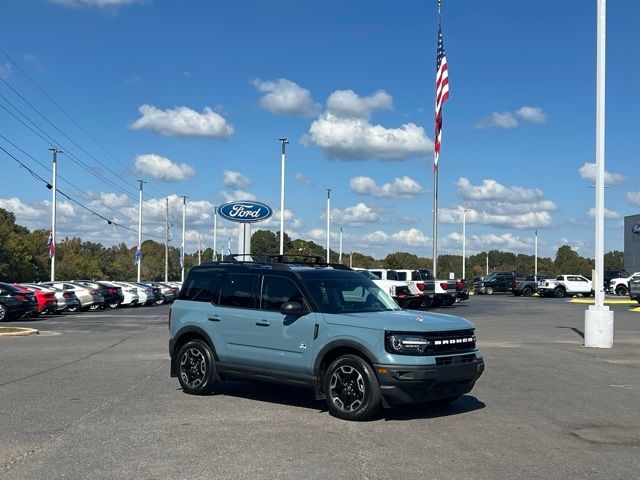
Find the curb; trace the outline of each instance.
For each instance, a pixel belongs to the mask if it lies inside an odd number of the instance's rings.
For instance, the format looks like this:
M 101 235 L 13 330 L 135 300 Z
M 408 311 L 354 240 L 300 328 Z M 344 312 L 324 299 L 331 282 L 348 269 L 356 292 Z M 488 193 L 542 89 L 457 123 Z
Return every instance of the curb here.
M 604 304 L 617 305 L 636 305 L 638 302 L 631 300 L 621 300 L 612 299 L 608 300 L 604 300 Z M 570 300 L 569 299 L 569 303 L 594 304 L 596 302 L 592 299 L 574 298 Z
M 13 327 L 6 327 L 9 328 L 19 328 L 21 331 L 13 332 L 4 332 L 2 327 L 0 327 L 0 337 L 24 336 L 36 335 L 39 334 L 39 330 L 31 328 Z

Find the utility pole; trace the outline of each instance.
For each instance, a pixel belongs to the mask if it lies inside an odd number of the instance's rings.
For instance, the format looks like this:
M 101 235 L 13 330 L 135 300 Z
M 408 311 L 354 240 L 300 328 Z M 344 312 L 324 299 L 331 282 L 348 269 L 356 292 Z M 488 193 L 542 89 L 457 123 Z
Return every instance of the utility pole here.
M 52 220 L 50 236 L 51 245 L 49 246 L 49 250 L 51 261 L 51 282 L 55 281 L 55 256 L 56 234 L 57 197 L 57 154 L 63 152 L 54 147 L 49 149 L 52 153 Z
M 141 282 L 141 267 L 142 253 L 141 249 L 142 237 L 142 217 L 143 195 L 143 184 L 147 182 L 141 180 L 137 180 L 139 183 L 139 207 L 138 230 L 138 243 L 136 255 L 137 263 L 137 282 Z
M 197 237 L 198 243 L 198 265 L 201 265 L 201 236 L 199 232 Z
M 339 258 L 338 262 L 341 263 L 342 263 L 343 240 L 343 225 L 340 225 L 339 236 Z
M 165 282 L 168 282 L 168 268 L 169 262 L 168 264 L 169 242 L 169 200 L 166 196 L 165 225 L 165 277 Z
M 217 261 L 218 260 L 217 255 L 217 208 L 218 207 L 214 206 L 214 212 L 213 217 L 214 215 L 213 232 L 213 261 Z
M 467 203 L 464 204 L 463 210 L 462 233 L 462 279 L 466 279 L 466 212 L 468 211 L 467 207 Z
M 486 255 L 486 274 L 488 277 L 489 271 L 489 252 L 487 252 Z
M 285 204 L 284 206 L 285 192 L 285 172 L 286 150 L 285 146 L 290 142 L 285 138 L 281 138 L 278 140 L 282 143 L 281 162 L 281 182 L 280 205 L 280 240 L 279 251 L 280 255 L 284 255 L 284 212 Z
M 534 280 L 537 284 L 538 278 L 538 229 L 536 229 L 535 232 L 534 253 Z
M 326 262 L 330 264 L 330 199 L 331 189 L 327 187 L 327 207 L 326 218 L 327 222 L 326 229 L 326 251 L 327 249 L 326 258 Z
M 181 272 L 181 281 L 184 282 L 185 274 L 185 246 L 186 224 L 186 201 L 187 197 L 182 195 L 183 203 L 183 207 L 182 230 L 182 239 L 180 256 Z
M 353 251 L 351 251 L 350 254 L 349 267 L 352 268 L 353 268 Z
M 604 305 L 604 286 L 603 282 L 604 266 L 604 218 L 605 208 L 604 204 L 605 150 L 605 109 L 606 49 L 606 0 L 597 0 L 597 70 L 596 93 L 596 163 L 595 208 L 595 269 L 592 274 L 592 288 L 595 293 L 595 305 L 590 306 L 585 312 L 584 347 L 603 348 L 609 348 L 613 347 L 614 323 L 614 312 Z
M 230 255 L 232 254 L 231 249 L 231 239 L 229 236 L 228 241 L 228 254 Z

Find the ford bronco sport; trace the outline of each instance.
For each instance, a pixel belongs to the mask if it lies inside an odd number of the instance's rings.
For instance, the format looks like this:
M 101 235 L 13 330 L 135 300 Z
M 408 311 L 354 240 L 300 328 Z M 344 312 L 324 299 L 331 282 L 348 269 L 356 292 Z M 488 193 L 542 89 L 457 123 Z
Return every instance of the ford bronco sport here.
M 303 386 L 313 389 L 317 399 L 325 399 L 332 414 L 342 419 L 363 420 L 373 416 L 380 406 L 427 401 L 450 402 L 471 390 L 484 369 L 483 357 L 477 348 L 474 325 L 461 317 L 400 309 L 392 299 L 369 279 L 343 265 L 324 263 L 318 256 L 298 260 L 276 255 L 263 257 L 260 261 L 239 261 L 237 256 L 191 268 L 169 315 L 171 375 L 178 378 L 184 392 L 199 395 L 213 393 L 223 379 L 244 379 L 263 380 Z

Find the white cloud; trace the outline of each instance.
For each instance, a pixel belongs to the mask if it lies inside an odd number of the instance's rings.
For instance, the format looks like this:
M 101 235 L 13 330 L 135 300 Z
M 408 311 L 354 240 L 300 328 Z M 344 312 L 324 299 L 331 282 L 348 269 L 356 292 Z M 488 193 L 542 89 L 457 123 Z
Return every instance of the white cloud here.
M 380 125 L 374 125 L 363 119 L 338 117 L 327 111 L 311 124 L 309 131 L 302 139 L 302 143 L 306 145 L 313 144 L 323 150 L 330 159 L 357 160 L 372 158 L 383 160 L 399 160 L 418 155 L 425 155 L 433 150 L 433 142 L 427 137 L 423 128 L 411 123 L 406 124 L 398 128 L 386 128 Z
M 251 181 L 245 176 L 239 172 L 225 169 L 223 173 L 223 184 L 232 187 L 241 188 L 245 188 L 251 185 Z
M 297 230 L 304 227 L 304 222 L 298 218 L 295 217 L 293 211 L 285 208 L 284 223 L 285 232 L 291 236 L 291 229 Z M 265 221 L 259 223 L 256 227 L 257 229 L 268 228 L 276 228 L 279 232 L 280 222 L 280 209 L 278 209 L 273 212 L 273 216 Z
M 482 119 L 477 123 L 475 127 L 477 129 L 494 128 L 500 128 L 509 129 L 518 127 L 518 122 L 516 118 L 509 112 L 494 112 L 490 115 Z
M 129 197 L 124 193 L 120 195 L 114 193 L 110 193 L 100 192 L 99 197 L 100 201 L 106 205 L 110 207 L 117 208 L 125 206 L 128 203 Z
M 137 156 L 134 163 L 134 167 L 137 172 L 145 174 L 159 180 L 169 182 L 183 180 L 195 176 L 196 173 L 193 167 L 184 163 L 178 164 L 168 158 L 153 154 L 143 154 Z
M 144 104 L 138 110 L 143 115 L 129 126 L 133 130 L 150 129 L 167 136 L 182 136 L 205 137 L 220 139 L 229 138 L 235 131 L 223 116 L 213 111 L 210 107 L 205 107 L 202 113 L 196 111 L 184 106 L 173 109 L 161 110 L 152 105 Z
M 364 195 L 369 195 L 377 197 L 400 198 L 407 198 L 423 194 L 425 189 L 415 180 L 408 176 L 404 176 L 399 178 L 395 178 L 393 182 L 377 185 L 374 179 L 370 177 L 361 176 L 350 179 L 350 187 L 353 193 Z
M 371 96 L 365 97 L 361 97 L 351 90 L 339 90 L 333 92 L 327 100 L 327 110 L 332 114 L 338 117 L 351 118 L 369 119 L 374 109 L 382 109 L 391 110 L 393 107 L 393 101 L 391 96 L 382 90 L 376 92 Z
M 314 102 L 308 90 L 287 79 L 282 79 L 267 81 L 263 81 L 256 79 L 253 83 L 259 91 L 265 93 L 260 100 L 260 104 L 263 108 L 272 113 L 281 115 L 302 116 L 314 115 L 320 111 L 320 105 Z
M 482 251 L 494 250 L 492 249 L 530 253 L 534 241 L 530 238 L 522 238 L 509 233 L 505 233 L 501 235 L 492 234 L 476 235 L 467 235 L 465 240 L 467 253 L 472 254 Z M 458 253 L 462 243 L 462 235 L 457 232 L 452 232 L 444 237 L 440 244 L 445 249 Z
M 546 115 L 540 107 L 523 106 L 515 112 L 517 115 L 524 120 L 534 123 L 544 123 L 546 120 Z
M 420 230 L 415 228 L 411 228 L 407 230 L 401 230 L 397 232 L 389 234 L 381 230 L 377 230 L 366 234 L 362 236 L 363 245 L 367 244 L 388 246 L 391 251 L 395 251 L 399 247 L 425 247 L 431 244 L 432 239 L 426 235 Z
M 625 196 L 629 204 L 635 206 L 640 206 L 640 191 L 638 192 L 626 192 Z
M 219 192 L 221 197 L 225 203 L 227 202 L 247 200 L 257 200 L 257 198 L 254 194 L 238 189 L 231 192 L 223 191 Z
M 544 194 L 540 189 L 529 189 L 521 187 L 507 187 L 492 179 L 485 179 L 481 185 L 473 185 L 466 177 L 462 177 L 457 180 L 458 194 L 462 199 L 469 200 L 497 200 L 505 202 L 529 202 L 541 200 Z
M 309 185 L 313 184 L 313 181 L 305 176 L 304 174 L 300 173 L 296 173 L 294 178 L 297 181 L 304 184 Z
M 579 170 L 580 176 L 584 179 L 595 183 L 596 175 L 596 164 L 586 162 Z M 604 178 L 604 183 L 607 185 L 618 185 L 625 182 L 626 178 L 620 174 L 608 172 L 605 171 Z
M 380 245 L 385 244 L 389 241 L 389 235 L 381 230 L 377 230 L 366 234 L 362 237 L 363 242 L 367 243 L 376 244 Z
M 502 228 L 506 228 L 523 230 L 551 226 L 552 220 L 549 211 L 539 211 L 530 206 L 531 210 L 519 213 L 509 213 L 501 212 L 497 213 L 492 211 L 493 207 L 489 205 L 478 205 L 481 209 L 468 208 L 465 220 L 467 224 L 482 224 Z M 444 224 L 460 224 L 462 221 L 462 210 L 458 208 L 444 208 L 439 210 L 439 221 Z M 525 210 L 526 206 L 520 206 L 520 210 Z
M 611 210 L 604 208 L 604 218 L 607 220 L 616 219 L 621 217 L 621 214 L 619 212 Z M 587 213 L 588 216 L 593 219 L 595 218 L 595 211 L 596 211 L 595 207 L 592 207 Z
M 9 77 L 12 71 L 12 69 L 11 64 L 7 63 L 3 63 L 5 64 L 0 64 L 0 78 L 5 79 Z
M 331 214 L 332 220 L 334 224 L 339 224 L 355 226 L 360 226 L 366 223 L 376 222 L 380 221 L 380 216 L 378 212 L 364 203 L 359 203 L 357 204 L 346 208 L 342 210 L 338 209 L 332 209 Z
M 52 3 L 68 7 L 79 7 L 83 6 L 86 7 L 109 8 L 113 8 L 133 4 L 138 4 L 143 3 L 147 0 L 48 0 Z

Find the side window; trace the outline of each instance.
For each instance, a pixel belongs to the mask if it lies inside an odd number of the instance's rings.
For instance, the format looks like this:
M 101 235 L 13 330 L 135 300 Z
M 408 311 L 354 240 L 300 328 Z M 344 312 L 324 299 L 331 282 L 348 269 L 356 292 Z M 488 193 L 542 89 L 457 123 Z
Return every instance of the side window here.
M 411 274 L 411 280 L 414 281 L 423 281 L 422 276 L 419 271 L 412 271 Z
M 254 289 L 254 285 L 255 279 L 259 276 L 250 274 L 228 274 L 224 279 L 220 288 L 219 306 L 224 306 L 240 308 L 256 308 Z
M 399 273 L 393 270 L 389 270 L 388 272 L 387 270 L 387 280 L 396 281 L 400 280 L 399 279 Z
M 563 281 L 564 279 L 564 277 L 562 276 L 557 276 L 556 279 L 558 281 Z
M 304 305 L 303 296 L 294 282 L 287 278 L 275 276 L 264 276 L 263 281 L 260 305 L 262 310 L 280 311 L 282 304 L 288 301 L 297 302 Z
M 179 300 L 185 300 L 217 303 L 217 293 L 224 274 L 223 270 L 194 269 L 188 275 L 184 285 L 179 294 Z
M 374 275 L 379 279 L 382 279 L 382 272 L 380 271 L 372 271 L 370 272 Z
M 397 280 L 404 281 L 406 281 L 407 277 L 407 273 L 405 272 L 396 272 L 395 271 Z

